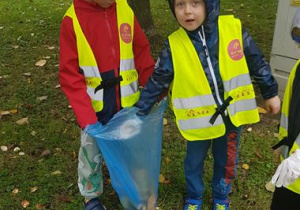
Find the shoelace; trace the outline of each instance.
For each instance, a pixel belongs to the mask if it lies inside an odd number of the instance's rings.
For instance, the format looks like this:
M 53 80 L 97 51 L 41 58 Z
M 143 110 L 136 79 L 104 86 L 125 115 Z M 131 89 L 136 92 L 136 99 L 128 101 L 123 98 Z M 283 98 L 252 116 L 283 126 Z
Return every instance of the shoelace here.
M 216 210 L 226 210 L 225 205 L 217 204 L 216 205 Z
M 190 204 L 189 203 L 188 208 L 187 210 L 197 210 L 198 206 L 199 205 L 194 205 Z

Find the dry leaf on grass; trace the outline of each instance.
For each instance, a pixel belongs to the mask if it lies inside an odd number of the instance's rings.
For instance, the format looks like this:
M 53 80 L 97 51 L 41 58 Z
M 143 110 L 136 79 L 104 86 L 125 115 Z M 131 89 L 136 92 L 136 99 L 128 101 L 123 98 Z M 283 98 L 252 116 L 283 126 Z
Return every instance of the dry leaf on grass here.
M 249 170 L 250 166 L 247 164 L 243 164 L 242 167 L 244 170 Z
M 30 204 L 31 203 L 27 200 L 23 200 L 21 203 L 21 204 L 23 208 L 27 208 Z
M 38 189 L 38 187 L 32 187 L 31 189 L 30 187 L 30 192 L 33 193 L 37 191 Z
M 260 107 L 258 107 L 258 112 L 261 114 L 266 114 L 267 112 L 264 108 Z
M 164 175 L 162 174 L 160 174 L 159 177 L 159 183 L 164 183 L 165 179 Z
M 271 182 L 270 180 L 268 183 L 266 183 L 265 187 L 267 191 L 272 192 L 276 191 L 275 190 L 275 187 Z
M 41 157 L 49 156 L 51 153 L 49 149 L 47 149 L 43 151 L 40 156 Z
M 36 62 L 35 65 L 35 66 L 40 67 L 44 66 L 44 65 L 48 62 L 44 59 L 41 60 Z
M 9 149 L 8 148 L 7 146 L 1 146 L 1 151 L 5 152 Z
M 59 170 L 52 172 L 51 175 L 59 175 L 63 173 Z
M 22 125 L 29 124 L 28 118 L 23 118 L 21 119 L 16 122 L 18 125 Z
M 46 100 L 48 97 L 49 96 L 40 96 L 42 97 L 37 97 L 37 100 L 42 101 Z

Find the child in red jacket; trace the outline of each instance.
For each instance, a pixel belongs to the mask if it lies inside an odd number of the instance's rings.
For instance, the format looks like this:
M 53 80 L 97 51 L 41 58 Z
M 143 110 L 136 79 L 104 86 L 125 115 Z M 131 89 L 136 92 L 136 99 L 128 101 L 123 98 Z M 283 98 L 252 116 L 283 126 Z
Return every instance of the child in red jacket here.
M 85 209 L 90 210 L 105 209 L 98 198 L 102 193 L 103 189 L 101 167 L 101 154 L 97 145 L 89 134 L 92 130 L 97 129 L 108 122 L 120 109 L 134 105 L 139 98 L 139 86 L 144 86 L 152 72 L 154 67 L 154 62 L 151 56 L 149 43 L 144 34 L 126 0 L 73 0 L 73 3 L 66 13 L 61 25 L 60 40 L 60 60 L 59 75 L 61 87 L 68 99 L 76 116 L 78 123 L 83 130 L 81 133 L 81 147 L 79 151 L 78 177 L 78 185 L 81 193 L 85 198 Z

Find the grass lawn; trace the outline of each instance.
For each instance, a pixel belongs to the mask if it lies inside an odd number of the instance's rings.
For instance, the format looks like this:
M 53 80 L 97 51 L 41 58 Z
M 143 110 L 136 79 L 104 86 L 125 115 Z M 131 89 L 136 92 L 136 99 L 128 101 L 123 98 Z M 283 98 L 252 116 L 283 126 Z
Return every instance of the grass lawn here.
M 77 186 L 77 151 L 79 147 L 79 130 L 75 123 L 75 117 L 59 87 L 57 74 L 58 70 L 59 34 L 60 22 L 71 1 L 61 0 L 16 0 L 12 1 L 2 0 L 0 4 L 0 45 L 0 108 L 2 115 L 0 115 L 0 146 L 6 146 L 8 150 L 4 152 L 0 150 L 0 209 L 22 209 L 21 202 L 27 199 L 30 203 L 27 209 L 81 209 L 82 198 L 79 194 Z M 252 209 L 264 210 L 268 208 L 272 194 L 265 190 L 264 185 L 270 178 L 276 166 L 270 146 L 276 142 L 274 135 L 276 131 L 277 119 L 262 115 L 261 123 L 251 126 L 253 132 L 244 132 L 241 140 L 238 173 L 238 177 L 233 186 L 233 190 L 231 194 L 232 208 L 237 210 Z M 185 189 L 183 166 L 186 142 L 178 133 L 171 112 L 167 110 L 166 114 L 169 124 L 165 126 L 164 133 L 162 164 L 161 172 L 169 182 L 160 186 L 159 198 L 158 203 L 161 210 L 178 210 L 182 205 Z M 228 14 L 233 13 L 243 21 L 245 27 L 257 42 L 268 59 L 269 58 L 276 14 L 277 2 L 273 0 L 251 0 L 247 1 L 237 0 L 226 1 L 222 0 L 221 14 Z M 157 57 L 163 42 L 171 32 L 178 27 L 165 1 L 161 0 L 151 0 L 152 11 L 157 34 L 151 41 L 154 58 Z M 212 156 L 208 155 L 205 167 L 205 182 L 207 186 L 204 198 L 204 210 L 210 209 L 210 189 L 212 170 Z M 108 208 L 113 210 L 122 209 L 116 195 L 108 182 L 106 182 L 103 201 Z M 46 64 L 39 67 L 35 66 L 36 61 L 45 60 Z M 247 170 L 242 168 L 242 164 L 247 164 L 251 167 Z M 16 122 L 25 118 L 25 124 L 20 125 Z M 17 146 L 21 151 L 14 151 Z

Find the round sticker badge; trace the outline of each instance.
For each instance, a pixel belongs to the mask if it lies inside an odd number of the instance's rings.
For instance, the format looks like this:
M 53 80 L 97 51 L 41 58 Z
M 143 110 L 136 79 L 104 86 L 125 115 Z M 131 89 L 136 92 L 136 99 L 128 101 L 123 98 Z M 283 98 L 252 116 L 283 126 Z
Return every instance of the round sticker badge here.
M 120 30 L 120 34 L 122 41 L 126 43 L 127 44 L 131 42 L 132 41 L 131 30 L 131 26 L 127 23 L 123 23 L 122 25 L 121 23 Z
M 239 40 L 238 39 L 234 39 L 236 40 L 232 40 L 229 44 L 228 47 L 227 51 L 228 49 L 228 54 L 232 60 L 238 61 L 239 60 L 243 58 L 244 54 Z

